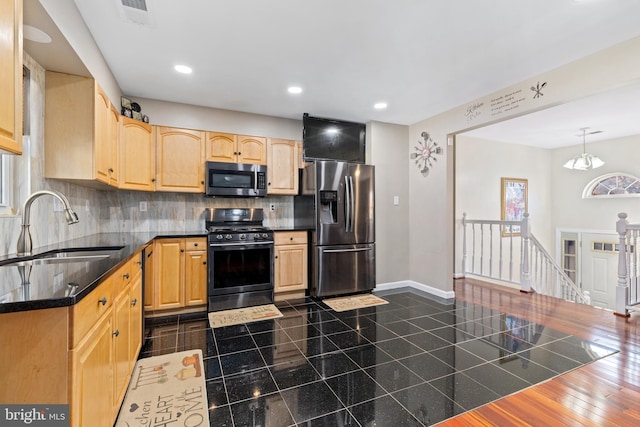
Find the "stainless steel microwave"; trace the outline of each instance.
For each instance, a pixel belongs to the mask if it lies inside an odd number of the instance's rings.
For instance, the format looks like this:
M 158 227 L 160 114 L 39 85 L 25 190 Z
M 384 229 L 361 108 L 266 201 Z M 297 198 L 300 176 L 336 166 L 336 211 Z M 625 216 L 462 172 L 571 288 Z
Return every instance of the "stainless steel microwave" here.
M 267 169 L 266 165 L 229 163 L 221 162 L 206 162 L 205 189 L 205 194 L 208 196 L 252 197 L 264 197 L 267 193 L 267 184 L 266 173 Z

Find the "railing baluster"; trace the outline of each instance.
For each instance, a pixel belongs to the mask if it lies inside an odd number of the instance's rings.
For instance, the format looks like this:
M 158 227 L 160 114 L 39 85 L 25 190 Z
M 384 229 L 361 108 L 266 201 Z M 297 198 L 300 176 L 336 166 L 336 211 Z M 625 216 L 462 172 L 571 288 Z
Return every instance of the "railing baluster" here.
M 481 244 L 480 263 L 480 274 L 483 275 L 484 269 L 484 224 L 481 224 Z
M 490 240 L 489 245 L 490 245 L 489 254 L 489 276 L 491 277 L 493 276 L 492 272 L 493 262 L 493 224 L 489 224 L 489 236 Z
M 511 226 L 509 236 L 510 248 L 509 269 L 509 281 L 513 281 L 513 229 Z
M 475 274 L 475 262 L 476 244 L 476 240 L 475 235 L 476 237 L 475 228 L 475 223 L 473 223 L 472 226 L 472 244 L 473 248 L 472 257 L 472 265 L 471 272 Z
M 499 278 L 502 279 L 503 277 L 503 240 L 501 234 L 501 230 L 500 228 L 498 232 L 500 237 L 499 242 Z
M 467 269 L 467 231 L 466 216 L 466 212 L 464 212 L 463 215 L 462 223 L 463 237 L 463 246 L 462 269 L 462 275 L 466 277 Z

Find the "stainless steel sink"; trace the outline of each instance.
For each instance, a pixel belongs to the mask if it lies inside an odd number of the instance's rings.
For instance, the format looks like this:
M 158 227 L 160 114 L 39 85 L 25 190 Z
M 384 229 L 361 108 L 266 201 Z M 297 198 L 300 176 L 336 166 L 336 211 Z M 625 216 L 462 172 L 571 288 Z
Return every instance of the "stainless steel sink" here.
M 5 266 L 14 266 L 29 265 L 48 264 L 98 261 L 112 256 L 121 250 L 124 246 L 114 246 L 110 247 L 102 247 L 94 249 L 90 248 L 77 249 L 63 249 L 32 256 L 22 257 L 0 261 L 0 267 Z

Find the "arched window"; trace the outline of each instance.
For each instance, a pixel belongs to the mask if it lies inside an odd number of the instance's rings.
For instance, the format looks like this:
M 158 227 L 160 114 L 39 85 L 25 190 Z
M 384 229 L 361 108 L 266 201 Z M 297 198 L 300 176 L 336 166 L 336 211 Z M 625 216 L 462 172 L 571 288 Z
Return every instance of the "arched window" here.
M 583 198 L 592 198 L 628 197 L 640 197 L 640 178 L 630 175 L 622 173 L 611 173 L 596 178 L 587 185 L 583 191 Z

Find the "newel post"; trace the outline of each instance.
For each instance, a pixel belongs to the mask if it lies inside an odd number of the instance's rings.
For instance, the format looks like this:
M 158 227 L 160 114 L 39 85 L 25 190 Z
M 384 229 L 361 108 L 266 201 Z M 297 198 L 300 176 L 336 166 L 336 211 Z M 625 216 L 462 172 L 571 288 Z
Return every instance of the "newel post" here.
M 628 221 L 627 220 L 627 213 L 619 213 L 616 225 L 616 230 L 619 235 L 618 275 L 618 279 L 616 289 L 615 315 L 625 317 L 629 317 L 629 312 L 626 308 L 628 301 L 629 289 L 628 285 L 629 281 L 628 274 L 627 257 L 626 238 Z
M 529 254 L 530 233 L 529 220 L 529 213 L 524 213 L 524 215 L 521 224 L 521 235 L 523 247 L 522 258 L 522 264 L 520 276 L 521 288 L 521 292 L 530 293 L 531 291 L 530 259 Z
M 466 277 L 467 246 L 466 225 L 466 219 L 467 215 L 466 212 L 463 212 L 463 217 L 462 221 L 463 229 L 463 246 L 462 267 L 462 271 L 463 277 Z

